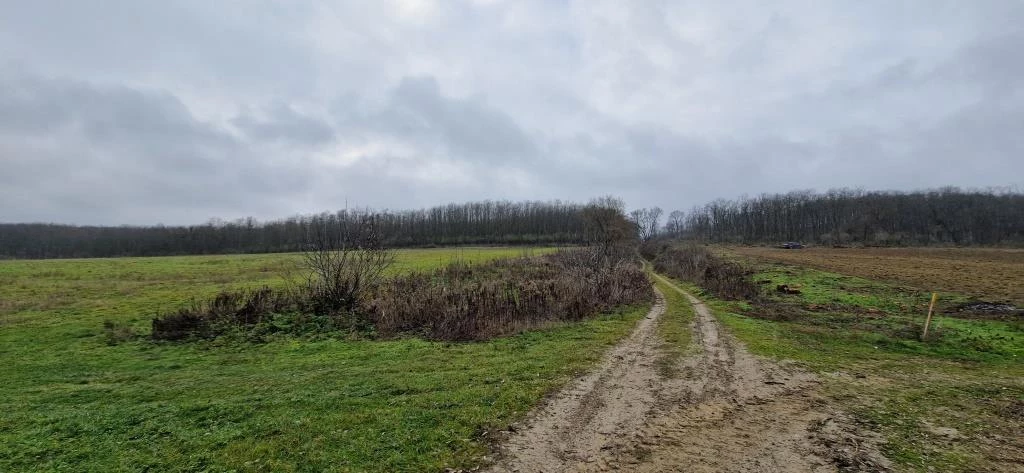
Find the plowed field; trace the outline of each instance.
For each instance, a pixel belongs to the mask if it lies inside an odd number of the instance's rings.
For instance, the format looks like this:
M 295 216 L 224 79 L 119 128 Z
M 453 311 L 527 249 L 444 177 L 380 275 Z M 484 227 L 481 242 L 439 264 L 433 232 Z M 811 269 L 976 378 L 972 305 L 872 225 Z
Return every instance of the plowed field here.
M 875 248 L 855 249 L 811 248 L 799 250 L 788 250 L 760 247 L 729 247 L 727 251 L 750 257 L 795 264 L 838 273 L 899 283 L 931 291 L 948 291 L 986 300 L 1011 302 L 1019 306 L 1024 304 L 1024 250 L 1015 249 L 913 248 Z

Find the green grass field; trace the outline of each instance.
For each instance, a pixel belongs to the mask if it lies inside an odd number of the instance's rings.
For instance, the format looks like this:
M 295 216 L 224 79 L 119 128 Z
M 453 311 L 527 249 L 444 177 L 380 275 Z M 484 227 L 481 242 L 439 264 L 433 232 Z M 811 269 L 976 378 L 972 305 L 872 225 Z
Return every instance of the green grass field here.
M 883 452 L 903 471 L 1011 471 L 1023 461 L 1024 445 L 1019 436 L 1024 423 L 1024 331 L 1021 321 L 967 320 L 940 314 L 936 320 L 937 329 L 929 341 L 918 340 L 930 294 L 922 290 L 789 265 L 745 262 L 756 270 L 755 280 L 771 280 L 770 289 L 781 283 L 801 285 L 801 295 L 772 295 L 773 302 L 785 304 L 783 310 L 801 310 L 803 315 L 787 321 L 766 320 L 757 316 L 763 309 L 746 303 L 718 301 L 702 293 L 723 323 L 755 353 L 772 358 L 793 360 L 820 374 L 826 394 L 888 439 Z M 945 293 L 942 298 L 948 306 L 967 299 L 963 296 Z
M 471 467 L 488 451 L 488 433 L 521 416 L 546 393 L 598 360 L 604 350 L 625 335 L 648 308 L 638 307 L 577 324 L 557 326 L 481 343 L 438 343 L 412 339 L 384 341 L 284 338 L 260 344 L 220 340 L 180 344 L 152 342 L 144 338 L 153 314 L 228 288 L 284 284 L 280 273 L 297 265 L 298 255 L 239 255 L 79 260 L 0 261 L 0 443 L 0 471 L 439 471 L 446 467 Z M 522 248 L 402 250 L 395 270 L 423 269 L 457 258 L 470 262 L 523 254 Z M 103 329 L 105 320 L 126 325 L 141 337 L 110 345 Z

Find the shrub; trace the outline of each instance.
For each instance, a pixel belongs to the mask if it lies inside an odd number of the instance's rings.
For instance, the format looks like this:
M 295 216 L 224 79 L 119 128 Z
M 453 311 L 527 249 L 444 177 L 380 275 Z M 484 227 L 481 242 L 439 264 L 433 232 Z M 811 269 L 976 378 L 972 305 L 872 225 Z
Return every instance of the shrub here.
M 759 289 L 752 279 L 750 273 L 738 264 L 724 260 L 716 256 L 704 247 L 691 245 L 679 247 L 663 247 L 653 261 L 655 270 L 677 278 L 690 281 L 717 296 L 724 299 L 737 300 L 754 300 L 759 298 Z
M 303 264 L 307 272 L 302 290 L 305 309 L 321 315 L 335 315 L 346 314 L 353 317 L 352 323 L 361 323 L 366 321 L 357 319 L 360 314 L 358 306 L 368 291 L 380 284 L 395 258 L 394 251 L 383 244 L 382 236 L 378 232 L 373 218 L 365 217 L 351 225 L 342 225 L 333 232 L 328 227 L 314 235 L 303 255 Z
M 324 292 L 308 284 L 292 294 L 267 288 L 251 291 L 223 292 L 207 302 L 199 302 L 152 319 L 152 336 L 157 339 L 172 340 L 215 337 L 239 329 L 258 334 L 276 331 L 307 333 L 371 329 L 384 338 L 410 334 L 438 340 L 478 340 L 504 335 L 554 322 L 580 320 L 619 306 L 651 301 L 653 290 L 640 265 L 633 259 L 612 256 L 601 250 L 575 249 L 544 256 L 509 259 L 476 265 L 454 262 L 432 271 L 414 272 L 388 279 L 363 279 L 357 297 L 331 300 L 344 300 L 344 304 L 325 304 Z
M 606 261 L 601 255 L 589 254 L 592 250 L 570 250 L 543 257 L 502 260 L 476 266 L 455 263 L 431 272 L 415 273 L 399 277 L 382 286 L 369 307 L 377 332 L 386 337 L 402 333 L 415 333 L 431 339 L 448 340 L 470 340 L 491 338 L 554 322 L 580 320 L 617 306 L 649 301 L 654 296 L 651 287 L 639 264 L 625 261 Z
M 181 308 L 174 312 L 157 316 L 152 322 L 152 337 L 157 339 L 178 340 L 189 338 L 208 338 L 220 335 L 236 327 L 252 326 L 266 321 L 275 314 L 298 309 L 297 299 L 288 294 L 265 287 L 257 290 L 229 291 L 222 292 L 209 301 L 201 302 L 194 301 L 190 306 Z

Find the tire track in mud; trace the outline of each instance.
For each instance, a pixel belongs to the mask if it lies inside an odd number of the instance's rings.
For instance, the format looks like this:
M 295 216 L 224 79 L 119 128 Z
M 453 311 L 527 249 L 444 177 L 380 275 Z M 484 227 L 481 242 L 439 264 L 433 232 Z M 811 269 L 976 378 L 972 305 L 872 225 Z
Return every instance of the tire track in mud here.
M 642 429 L 651 412 L 650 407 L 658 403 L 659 379 L 654 364 L 659 340 L 656 334 L 657 323 L 666 308 L 662 294 L 657 293 L 656 303 L 627 339 L 617 345 L 605 356 L 597 369 L 555 395 L 533 415 L 526 428 L 514 433 L 503 448 L 503 460 L 489 471 L 498 472 L 531 472 L 580 471 L 576 466 L 590 465 L 606 455 L 607 451 L 626 448 L 635 443 L 634 436 Z
M 665 378 L 655 369 L 662 341 L 655 331 L 666 305 L 659 291 L 656 304 L 627 339 L 612 349 L 595 370 L 552 397 L 521 426 L 510 433 L 499 453 L 499 461 L 488 470 L 496 473 L 618 471 L 657 472 L 683 471 L 694 472 L 796 472 L 887 471 L 889 462 L 877 452 L 878 436 L 863 433 L 848 417 L 831 407 L 817 392 L 818 382 L 813 375 L 791 366 L 778 364 L 753 356 L 736 340 L 722 331 L 719 323 L 701 301 L 654 273 L 656 278 L 688 298 L 694 309 L 693 340 L 699 352 L 680 361 L 677 377 Z

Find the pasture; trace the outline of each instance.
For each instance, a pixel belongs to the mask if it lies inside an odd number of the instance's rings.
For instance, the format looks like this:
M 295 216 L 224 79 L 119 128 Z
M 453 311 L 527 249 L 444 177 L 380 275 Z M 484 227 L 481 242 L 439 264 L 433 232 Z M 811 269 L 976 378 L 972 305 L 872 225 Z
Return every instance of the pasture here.
M 1024 458 L 1024 440 L 1018 434 L 1024 426 L 1024 320 L 1020 314 L 989 317 L 949 310 L 971 299 L 1001 300 L 1018 293 L 1023 282 L 1016 250 L 933 250 L 923 249 L 877 250 L 828 249 L 792 251 L 758 248 L 730 248 L 722 250 L 754 272 L 753 279 L 765 286 L 766 299 L 756 303 L 716 300 L 706 293 L 718 317 L 752 352 L 780 360 L 791 360 L 820 375 L 824 391 L 833 402 L 885 437 L 884 453 L 903 471 L 1017 471 Z M 941 290 L 939 309 L 928 340 L 919 339 L 932 288 L 964 287 L 970 281 L 970 293 Z M 779 294 L 773 290 L 779 283 L 799 287 L 800 294 Z
M 0 471 L 436 471 L 446 467 L 472 467 L 486 454 L 492 433 L 525 414 L 544 395 L 591 365 L 647 312 L 647 306 L 626 309 L 579 323 L 561 325 L 484 342 L 446 343 L 410 338 L 382 341 L 325 337 L 309 338 L 283 337 L 262 344 L 220 339 L 187 343 L 153 342 L 146 337 L 153 314 L 228 289 L 285 284 L 280 275 L 296 268 L 298 254 L 279 254 L 35 261 L 0 261 L 0 412 Z M 400 250 L 394 271 L 430 268 L 454 259 L 471 262 L 524 254 L 524 249 L 494 248 Z M 103 324 L 122 326 L 127 333 L 110 334 Z

